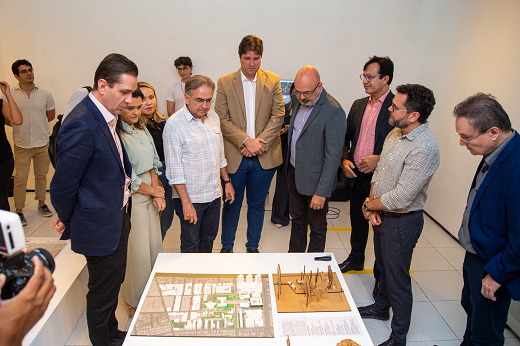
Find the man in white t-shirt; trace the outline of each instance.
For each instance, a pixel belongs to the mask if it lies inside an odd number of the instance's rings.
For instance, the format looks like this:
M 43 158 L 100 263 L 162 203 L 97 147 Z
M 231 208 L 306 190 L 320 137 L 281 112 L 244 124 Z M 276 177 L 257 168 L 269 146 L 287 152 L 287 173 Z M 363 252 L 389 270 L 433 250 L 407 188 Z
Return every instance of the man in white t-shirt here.
M 49 218 L 53 214 L 46 205 L 47 174 L 49 169 L 50 160 L 48 152 L 50 129 L 48 123 L 55 118 L 55 105 L 54 100 L 50 92 L 34 84 L 34 71 L 30 62 L 26 60 L 16 60 L 12 66 L 13 73 L 19 84 L 11 88 L 11 94 L 23 116 L 23 125 L 13 125 L 13 135 L 15 164 L 14 197 L 16 211 L 23 225 L 28 225 L 22 211 L 25 206 L 27 182 L 32 159 L 35 182 L 35 198 L 38 202 L 38 210 L 41 215 Z
M 190 58 L 181 56 L 174 61 L 175 66 L 181 79 L 181 80 L 177 82 L 172 84 L 169 89 L 166 96 L 167 106 L 167 112 L 168 116 L 170 116 L 177 111 L 182 108 L 185 104 L 184 94 L 186 81 L 189 79 L 192 73 L 193 66 Z

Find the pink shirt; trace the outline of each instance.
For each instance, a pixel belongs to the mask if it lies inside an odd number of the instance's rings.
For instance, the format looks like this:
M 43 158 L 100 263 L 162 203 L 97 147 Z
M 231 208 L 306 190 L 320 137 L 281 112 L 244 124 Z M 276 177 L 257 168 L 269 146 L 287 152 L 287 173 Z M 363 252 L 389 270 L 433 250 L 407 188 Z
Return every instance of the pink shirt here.
M 390 89 L 384 94 L 374 103 L 371 96 L 364 112 L 359 136 L 354 155 L 354 162 L 357 168 L 359 168 L 359 162 L 365 157 L 373 155 L 375 142 L 375 132 L 377 121 L 382 105 L 390 91 Z

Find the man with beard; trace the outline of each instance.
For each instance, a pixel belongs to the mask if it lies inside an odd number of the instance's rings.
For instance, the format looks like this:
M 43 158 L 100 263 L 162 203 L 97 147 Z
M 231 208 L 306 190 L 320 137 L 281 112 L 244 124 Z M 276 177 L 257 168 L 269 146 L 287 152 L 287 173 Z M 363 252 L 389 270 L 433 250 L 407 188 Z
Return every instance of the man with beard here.
M 296 75 L 294 85 L 294 92 L 298 99 L 293 105 L 293 114 L 288 132 L 288 142 L 290 147 L 287 154 L 289 162 L 287 170 L 289 199 L 289 210 L 292 221 L 292 228 L 288 252 L 323 252 L 325 248 L 327 225 L 328 202 L 336 183 L 336 173 L 340 164 L 344 138 L 346 130 L 346 114 L 338 102 L 323 89 L 318 71 L 313 66 L 304 66 Z M 307 228 L 309 224 L 311 230 L 309 243 L 307 248 Z
M 363 214 L 374 226 L 374 248 L 377 268 L 381 271 L 380 280 L 380 289 L 373 305 L 358 308 L 361 317 L 388 320 L 390 306 L 393 310 L 392 331 L 389 339 L 379 346 L 406 345 L 406 337 L 410 324 L 413 301 L 411 287 L 410 268 L 413 250 L 422 231 L 424 222 L 422 209 L 426 201 L 428 187 L 432 177 L 439 164 L 440 158 L 437 142 L 428 128 L 427 120 L 435 105 L 435 99 L 432 91 L 422 85 L 409 84 L 397 86 L 397 93 L 390 107 L 390 124 L 395 127 L 386 138 L 380 158 L 372 179 L 370 195 L 363 204 Z

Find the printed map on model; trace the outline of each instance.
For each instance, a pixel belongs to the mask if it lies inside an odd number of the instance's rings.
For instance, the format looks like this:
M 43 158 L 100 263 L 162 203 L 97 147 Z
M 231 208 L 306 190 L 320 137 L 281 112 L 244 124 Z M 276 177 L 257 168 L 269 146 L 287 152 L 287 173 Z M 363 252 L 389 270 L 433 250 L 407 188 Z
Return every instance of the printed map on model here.
M 224 337 L 248 337 L 273 338 L 274 334 L 268 275 L 241 275 L 223 274 L 219 275 L 205 274 L 184 274 L 156 273 L 147 293 L 133 330 L 132 335 L 145 336 Z

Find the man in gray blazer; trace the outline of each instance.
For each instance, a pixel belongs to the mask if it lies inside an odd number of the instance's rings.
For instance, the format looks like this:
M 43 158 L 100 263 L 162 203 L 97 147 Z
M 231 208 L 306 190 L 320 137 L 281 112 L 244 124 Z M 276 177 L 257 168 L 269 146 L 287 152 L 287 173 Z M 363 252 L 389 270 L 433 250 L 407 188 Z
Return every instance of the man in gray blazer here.
M 290 148 L 286 157 L 289 161 L 288 172 L 289 209 L 292 220 L 292 229 L 288 252 L 323 252 L 325 248 L 327 225 L 326 217 L 328 210 L 328 201 L 336 184 L 336 176 L 341 159 L 344 138 L 346 130 L 346 114 L 338 102 L 322 88 L 318 71 L 313 66 L 305 66 L 296 74 L 294 92 L 299 100 L 293 106 L 293 115 L 290 122 L 288 141 Z M 311 230 L 309 243 L 307 248 L 307 228 L 309 224 Z

